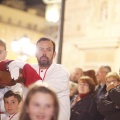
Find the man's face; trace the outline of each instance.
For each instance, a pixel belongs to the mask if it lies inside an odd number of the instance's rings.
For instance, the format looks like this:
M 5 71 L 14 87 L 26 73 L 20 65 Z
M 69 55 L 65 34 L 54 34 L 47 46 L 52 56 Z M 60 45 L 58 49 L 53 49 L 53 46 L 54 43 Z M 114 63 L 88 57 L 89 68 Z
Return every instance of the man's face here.
M 71 73 L 70 78 L 71 81 L 77 82 L 78 80 L 82 75 L 82 71 L 78 69 L 76 69 Z
M 2 46 L 0 46 L 0 61 L 5 60 L 5 59 L 7 55 L 7 53 L 4 47 Z
M 100 67 L 98 70 L 97 75 L 96 75 L 98 83 L 105 83 L 105 77 L 107 74 L 107 72 L 106 72 L 104 67 Z
M 51 41 L 42 41 L 38 43 L 37 46 L 36 56 L 38 63 L 41 68 L 45 68 L 49 67 L 52 63 L 53 59 L 54 58 L 56 53 L 53 51 L 53 45 Z

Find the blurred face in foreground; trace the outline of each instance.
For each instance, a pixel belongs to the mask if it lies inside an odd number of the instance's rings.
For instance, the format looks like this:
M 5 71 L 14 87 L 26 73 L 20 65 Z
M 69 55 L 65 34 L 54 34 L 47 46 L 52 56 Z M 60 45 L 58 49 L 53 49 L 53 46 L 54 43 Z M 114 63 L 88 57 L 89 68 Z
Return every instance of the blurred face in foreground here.
M 47 93 L 36 92 L 36 93 L 32 95 L 27 108 L 27 113 L 29 114 L 30 120 L 52 120 L 54 113 L 55 108 L 54 107 L 54 101 L 51 95 Z

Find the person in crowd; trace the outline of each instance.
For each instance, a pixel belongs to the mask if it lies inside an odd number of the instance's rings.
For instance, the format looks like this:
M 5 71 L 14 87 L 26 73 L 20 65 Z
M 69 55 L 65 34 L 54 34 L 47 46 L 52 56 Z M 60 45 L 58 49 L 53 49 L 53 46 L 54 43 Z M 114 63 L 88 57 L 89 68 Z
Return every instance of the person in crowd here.
M 55 43 L 49 38 L 43 37 L 38 40 L 36 44 L 36 56 L 38 63 L 31 66 L 23 62 L 17 61 L 13 61 L 8 64 L 6 62 L 6 65 L 4 62 L 4 66 L 8 65 L 7 66 L 11 74 L 11 76 L 14 80 L 18 79 L 19 73 L 19 69 L 22 68 L 23 72 L 23 76 L 26 78 L 25 85 L 28 86 L 38 81 L 46 82 L 51 88 L 53 88 L 57 95 L 59 100 L 60 106 L 60 111 L 59 120 L 69 120 L 70 116 L 70 107 L 69 90 L 69 75 L 64 66 L 59 64 L 56 64 L 53 60 L 56 55 L 55 48 Z M 0 69 L 4 70 L 5 69 L 3 66 L 3 61 L 0 65 Z M 1 65 L 2 63 L 2 67 Z
M 78 96 L 76 97 L 75 98 L 72 104 L 71 105 L 71 115 L 70 120 L 97 120 L 97 106 L 95 101 L 93 95 L 95 88 L 95 84 L 92 78 L 91 78 L 87 76 L 82 76 L 78 81 Z
M 110 66 L 105 65 L 101 65 L 103 66 L 100 66 L 97 72 L 96 78 L 97 76 L 98 85 L 96 87 L 95 94 L 96 102 L 98 102 L 101 97 L 101 96 L 105 95 L 107 91 L 106 90 L 106 83 L 105 85 L 106 82 L 105 77 L 107 74 L 107 73 L 111 72 L 111 70 Z
M 6 92 L 10 90 L 18 91 L 22 93 L 25 93 L 25 89 L 24 89 L 22 84 L 18 83 L 17 84 L 10 86 L 0 87 L 0 117 L 1 119 L 4 118 L 5 114 L 4 116 L 5 109 L 4 106 L 4 102 L 3 97 Z M 2 61 L 6 60 L 7 54 L 7 48 L 6 41 L 2 39 L 0 39 L 0 61 Z M 0 79 L 2 80 L 1 77 Z
M 49 88 L 42 85 L 43 86 L 39 85 L 33 85 L 28 92 L 28 93 L 23 104 L 23 108 L 22 108 L 19 120 L 58 120 L 59 108 L 59 103 L 56 95 L 55 92 L 54 92 Z
M 96 75 L 95 71 L 92 69 L 88 69 L 90 70 L 83 71 L 83 75 L 85 76 L 89 76 L 90 77 L 94 80 L 96 86 L 98 83 L 97 82 Z
M 7 50 L 6 46 L 6 42 L 2 39 L 0 39 L 0 61 L 5 60 L 7 55 L 7 51 L 6 48 Z
M 98 103 L 98 102 L 101 98 L 101 97 L 105 95 L 107 91 L 106 90 L 106 81 L 105 77 L 110 71 L 111 73 L 111 69 L 110 66 L 106 65 L 101 65 L 98 70 L 97 72 L 97 76 L 96 74 L 98 85 L 96 87 L 95 91 L 95 95 L 96 103 Z M 98 115 L 98 120 L 104 120 L 104 118 L 105 116 L 100 113 Z
M 70 95 L 70 100 L 72 100 L 74 96 L 74 95 L 78 94 L 78 84 L 74 82 L 70 81 L 69 82 Z
M 77 83 L 79 78 L 83 75 L 83 70 L 80 68 L 75 68 L 71 73 L 69 79 L 71 81 Z
M 107 89 L 106 87 L 107 92 L 105 96 L 102 97 L 98 103 L 98 108 L 99 112 L 105 116 L 105 119 L 103 120 L 120 120 L 120 78 L 118 74 L 114 72 L 111 72 L 107 74 L 106 77 L 106 83 Z
M 7 56 L 6 43 L 3 39 L 0 39 L 0 61 L 5 60 L 6 56 Z M 6 92 L 7 92 L 7 88 L 5 88 L 1 87 L 0 90 L 0 117 L 1 119 L 2 115 L 4 112 L 2 111 L 5 111 L 1 109 L 5 107 L 4 106 L 3 103 L 4 105 L 3 97 Z
M 22 95 L 21 97 L 20 93 L 9 90 L 10 91 L 7 91 L 4 95 L 4 103 L 6 114 L 5 113 L 6 116 L 1 120 L 19 120 L 20 108 L 20 104 L 22 100 Z

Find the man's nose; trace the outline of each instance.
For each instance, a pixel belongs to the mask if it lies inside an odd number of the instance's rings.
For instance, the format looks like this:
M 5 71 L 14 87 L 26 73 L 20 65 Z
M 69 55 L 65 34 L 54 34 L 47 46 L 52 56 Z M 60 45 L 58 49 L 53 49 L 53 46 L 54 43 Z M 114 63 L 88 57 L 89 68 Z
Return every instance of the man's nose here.
M 46 54 L 46 50 L 43 50 L 43 54 L 45 55 Z

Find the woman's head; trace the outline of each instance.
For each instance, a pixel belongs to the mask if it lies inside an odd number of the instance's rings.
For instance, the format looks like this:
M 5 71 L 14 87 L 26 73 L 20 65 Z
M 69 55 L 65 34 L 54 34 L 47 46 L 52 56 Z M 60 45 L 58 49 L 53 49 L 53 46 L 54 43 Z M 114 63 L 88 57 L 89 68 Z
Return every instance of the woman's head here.
M 95 88 L 95 84 L 92 78 L 91 78 L 87 76 L 82 76 L 78 81 L 78 91 L 80 94 L 93 93 Z
M 107 86 L 112 83 L 116 86 L 117 85 L 120 83 L 120 79 L 119 75 L 115 72 L 109 72 L 106 76 L 106 84 Z
M 40 119 L 49 120 L 57 120 L 58 118 L 59 109 L 58 100 L 56 95 L 53 91 L 48 88 L 47 88 L 44 86 L 38 86 L 36 85 L 32 87 L 29 91 L 24 102 L 23 108 L 20 116 L 20 120 L 36 120 Z

